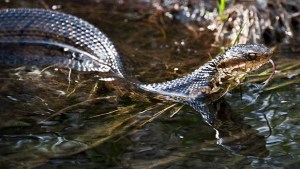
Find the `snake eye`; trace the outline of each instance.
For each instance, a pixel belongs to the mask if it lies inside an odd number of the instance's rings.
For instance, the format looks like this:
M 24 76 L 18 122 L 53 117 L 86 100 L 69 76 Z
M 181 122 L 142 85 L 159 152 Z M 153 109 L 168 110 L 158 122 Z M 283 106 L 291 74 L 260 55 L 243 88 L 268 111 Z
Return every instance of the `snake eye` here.
M 249 59 L 252 60 L 256 60 L 257 57 L 255 53 L 249 53 L 248 56 Z

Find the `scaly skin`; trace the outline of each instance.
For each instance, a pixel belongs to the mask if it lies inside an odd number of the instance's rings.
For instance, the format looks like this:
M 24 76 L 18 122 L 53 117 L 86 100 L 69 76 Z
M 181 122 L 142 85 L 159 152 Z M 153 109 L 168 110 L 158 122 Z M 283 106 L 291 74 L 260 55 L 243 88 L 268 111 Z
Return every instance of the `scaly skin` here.
M 9 9 L 5 10 L 0 10 L 0 43 L 2 46 L 0 49 L 0 64 L 29 65 L 36 65 L 41 66 L 54 64 L 61 67 L 67 67 L 75 69 L 79 71 L 88 71 L 111 72 L 120 77 L 124 77 L 120 60 L 119 55 L 112 43 L 102 32 L 90 24 L 74 16 L 54 11 L 39 9 Z M 205 64 L 198 69 L 184 77 L 165 82 L 152 84 L 137 84 L 138 87 L 144 90 L 167 96 L 181 100 L 198 99 L 219 91 L 221 84 L 228 81 L 238 83 L 245 74 L 258 68 L 268 62 L 272 56 L 272 52 L 267 48 L 262 45 L 238 45 L 229 49 L 223 54 Z M 23 48 L 24 45 L 28 45 L 34 48 L 39 48 L 45 46 L 48 48 L 41 50 L 36 50 L 37 54 L 28 54 L 15 51 L 5 52 L 10 45 L 20 45 L 19 48 Z M 57 51 L 54 52 L 53 48 Z
M 262 45 L 245 45 L 238 45 L 234 47 L 228 49 L 225 53 L 218 56 L 214 59 L 205 64 L 193 72 L 188 74 L 184 77 L 180 78 L 174 80 L 161 83 L 145 85 L 140 85 L 143 89 L 158 93 L 175 97 L 182 98 L 195 99 L 204 97 L 210 94 L 218 92 L 220 90 L 219 85 L 225 82 L 228 83 L 234 83 L 239 84 L 243 78 L 246 73 L 256 70 L 263 65 L 269 62 L 272 55 L 272 51 Z

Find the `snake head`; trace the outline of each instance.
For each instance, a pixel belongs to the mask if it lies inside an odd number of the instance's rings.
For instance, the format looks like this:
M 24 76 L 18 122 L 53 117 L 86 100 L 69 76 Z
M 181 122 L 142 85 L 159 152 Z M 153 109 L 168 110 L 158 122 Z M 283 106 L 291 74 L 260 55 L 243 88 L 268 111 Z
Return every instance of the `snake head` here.
M 241 73 L 245 73 L 256 70 L 263 65 L 269 62 L 272 55 L 272 51 L 266 47 L 262 45 L 254 44 L 240 44 L 242 45 L 237 45 L 228 49 L 224 54 L 219 57 L 221 58 L 215 58 L 220 61 L 216 63 L 217 70 L 222 72 L 227 75 L 232 75 Z

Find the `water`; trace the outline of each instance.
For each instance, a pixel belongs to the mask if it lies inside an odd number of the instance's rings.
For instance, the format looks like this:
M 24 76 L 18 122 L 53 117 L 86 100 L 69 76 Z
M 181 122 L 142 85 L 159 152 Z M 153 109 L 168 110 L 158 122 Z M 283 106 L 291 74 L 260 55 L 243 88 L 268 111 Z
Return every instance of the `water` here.
M 125 81 L 99 82 L 99 74 L 73 71 L 52 67 L 13 67 L 1 66 L 0 77 L 0 156 L 1 168 L 148 168 L 289 168 L 297 168 L 300 162 L 299 117 L 299 85 L 298 58 L 288 58 L 290 50 L 286 53 L 276 54 L 274 58 L 278 68 L 277 76 L 265 90 L 259 89 L 261 81 L 242 84 L 242 97 L 239 89 L 234 89 L 223 99 L 211 106 L 215 111 L 216 120 L 211 126 L 206 123 L 201 114 L 189 106 L 159 99 L 130 85 Z M 218 48 L 211 48 L 214 39 L 211 31 L 198 32 L 196 37 L 183 23 L 168 20 L 163 17 L 150 17 L 141 11 L 107 7 L 101 3 L 89 3 L 77 1 L 37 1 L 14 1 L 9 3 L 1 2 L 1 7 L 38 7 L 53 6 L 87 20 L 97 26 L 111 38 L 121 55 L 128 78 L 147 83 L 163 81 L 180 77 L 197 68 L 219 52 Z M 287 82 L 291 83 L 277 89 L 271 89 Z M 248 77 L 248 82 L 258 77 Z

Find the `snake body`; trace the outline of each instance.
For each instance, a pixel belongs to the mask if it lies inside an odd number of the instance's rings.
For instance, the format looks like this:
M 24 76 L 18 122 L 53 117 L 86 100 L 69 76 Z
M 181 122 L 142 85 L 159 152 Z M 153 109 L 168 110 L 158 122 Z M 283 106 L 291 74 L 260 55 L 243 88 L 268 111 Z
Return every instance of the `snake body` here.
M 70 55 L 52 56 L 54 58 L 49 58 L 45 59 L 45 57 L 23 56 L 18 57 L 14 56 L 10 56 L 10 58 L 5 59 L 2 54 L 0 62 L 5 64 L 9 63 L 30 64 L 34 60 L 41 60 L 35 62 L 41 65 L 48 65 L 49 63 L 56 64 L 59 66 L 69 67 L 81 71 L 97 71 L 104 72 L 111 71 L 121 76 L 122 76 L 120 63 L 118 54 L 110 40 L 100 31 L 97 28 L 85 21 L 76 17 L 62 13 L 47 10 L 37 9 L 8 9 L 0 11 L 0 43 L 12 43 L 23 44 L 55 46 L 71 54 Z
M 124 74 L 120 60 L 120 57 L 113 44 L 102 32 L 92 25 L 85 21 L 74 16 L 54 11 L 39 9 L 5 9 L 0 11 L 0 64 L 27 65 L 36 65 L 41 66 L 54 64 L 61 67 L 66 67 L 81 71 L 111 72 L 119 77 L 124 78 Z M 224 53 L 211 60 L 193 72 L 181 78 L 165 82 L 152 84 L 135 84 L 140 88 L 144 90 L 168 96 L 187 98 L 200 98 L 212 93 L 218 91 L 219 85 L 227 80 L 232 80 L 238 82 L 241 76 L 250 71 L 255 70 L 269 61 L 272 53 L 269 49 L 262 45 L 245 45 L 238 45 L 229 49 Z M 8 52 L 7 48 L 12 46 L 21 50 L 25 46 L 29 46 L 32 48 L 36 48 L 35 53 L 26 54 L 26 51 L 12 50 Z M 42 47 L 47 47 L 41 51 Z

